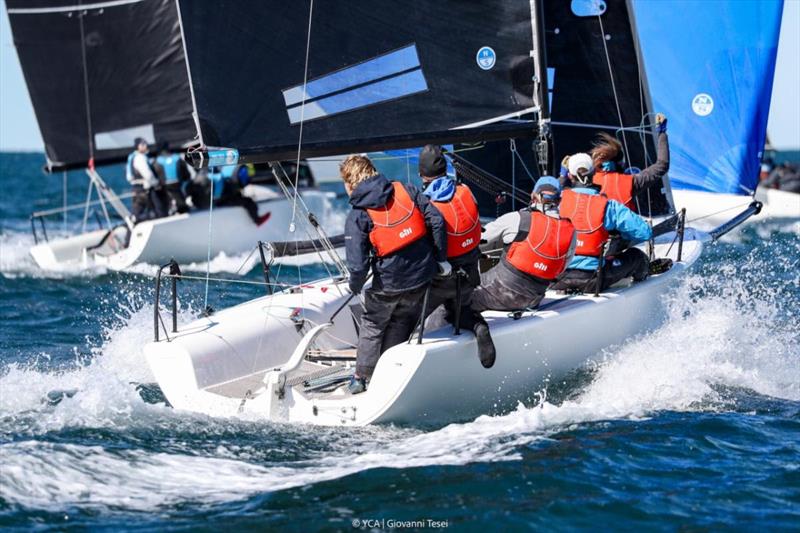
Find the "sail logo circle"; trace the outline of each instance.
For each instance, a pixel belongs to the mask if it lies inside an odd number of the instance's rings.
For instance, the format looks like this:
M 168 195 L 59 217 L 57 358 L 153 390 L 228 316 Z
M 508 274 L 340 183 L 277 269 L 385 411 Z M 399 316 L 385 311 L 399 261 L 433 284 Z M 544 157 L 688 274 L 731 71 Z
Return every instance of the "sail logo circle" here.
M 712 112 L 714 107 L 714 103 L 713 98 L 709 95 L 705 93 L 699 93 L 693 98 L 692 103 L 692 108 L 695 114 L 699 116 L 708 116 Z
M 476 61 L 479 67 L 483 70 L 489 70 L 493 68 L 496 62 L 496 56 L 495 52 L 492 48 L 488 46 L 484 46 L 477 51 L 476 57 Z

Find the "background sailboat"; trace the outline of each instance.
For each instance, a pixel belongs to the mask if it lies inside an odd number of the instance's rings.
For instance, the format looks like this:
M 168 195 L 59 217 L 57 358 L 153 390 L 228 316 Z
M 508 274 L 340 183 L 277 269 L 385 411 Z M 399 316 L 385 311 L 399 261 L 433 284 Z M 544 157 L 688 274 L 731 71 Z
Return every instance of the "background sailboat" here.
M 133 149 L 134 138 L 142 137 L 154 148 L 163 144 L 177 152 L 197 144 L 197 128 L 193 113 L 192 97 L 175 3 L 169 0 L 131 0 L 85 3 L 50 0 L 35 3 L 9 0 L 7 8 L 16 47 L 44 142 L 47 168 L 52 171 L 86 167 L 89 185 L 83 220 L 77 234 L 49 240 L 44 227 L 45 216 L 63 214 L 57 209 L 34 214 L 34 235 L 39 241 L 30 251 L 40 268 L 57 269 L 73 264 L 102 265 L 121 270 L 137 263 L 161 264 L 171 258 L 187 262 L 203 261 L 222 253 L 233 256 L 251 250 L 257 240 L 285 240 L 284 222 L 294 209 L 276 189 L 250 185 L 245 192 L 259 202 L 262 214 L 270 212 L 270 221 L 260 226 L 251 223 L 243 208 L 223 207 L 135 223 L 122 200 L 105 182 L 98 171 L 98 166 L 122 162 Z M 328 196 L 312 190 L 305 197 L 324 215 Z M 90 207 L 98 207 L 102 215 L 100 230 L 89 229 Z M 96 189 L 98 202 L 89 204 Z

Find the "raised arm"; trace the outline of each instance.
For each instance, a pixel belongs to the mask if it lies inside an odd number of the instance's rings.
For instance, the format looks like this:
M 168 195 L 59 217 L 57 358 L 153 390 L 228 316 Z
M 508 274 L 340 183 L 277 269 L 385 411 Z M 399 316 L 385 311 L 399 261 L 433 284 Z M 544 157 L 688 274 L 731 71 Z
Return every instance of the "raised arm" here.
M 657 149 L 657 159 L 655 163 L 649 166 L 634 176 L 634 188 L 636 191 L 645 189 L 660 181 L 669 170 L 670 160 L 669 143 L 666 131 L 667 125 L 667 119 L 663 114 L 658 114 L 656 120 L 658 130 Z

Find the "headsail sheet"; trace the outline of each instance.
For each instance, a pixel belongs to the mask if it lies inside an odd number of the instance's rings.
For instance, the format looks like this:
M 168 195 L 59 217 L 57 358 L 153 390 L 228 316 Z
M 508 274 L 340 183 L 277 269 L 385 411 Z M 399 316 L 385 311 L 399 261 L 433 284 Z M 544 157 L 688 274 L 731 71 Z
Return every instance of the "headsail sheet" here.
M 671 179 L 673 188 L 736 194 L 751 194 L 757 185 L 760 161 L 764 147 L 783 5 L 782 0 L 664 0 L 657 2 L 636 2 L 634 8 L 641 39 L 642 51 L 655 107 L 669 115 L 671 132 Z
M 135 138 L 142 137 L 153 143 L 167 142 L 176 150 L 193 141 L 197 134 L 192 115 L 191 96 L 176 7 L 173 0 L 144 0 L 81 2 L 77 0 L 7 0 L 6 4 L 16 47 L 42 135 L 49 164 L 56 169 L 86 165 L 91 157 L 99 164 L 121 160 L 130 152 Z
M 289 2 L 224 0 L 217 2 L 179 1 L 182 27 L 204 145 L 236 148 L 242 157 L 281 159 L 296 156 L 302 127 L 302 155 L 309 156 L 410 147 L 436 141 L 444 143 L 483 136 L 509 136 L 509 132 L 534 131 L 532 122 L 511 119 L 533 108 L 531 2 L 527 0 L 503 0 L 489 4 L 443 0 L 417 2 L 412 6 L 395 0 L 318 2 L 303 0 Z

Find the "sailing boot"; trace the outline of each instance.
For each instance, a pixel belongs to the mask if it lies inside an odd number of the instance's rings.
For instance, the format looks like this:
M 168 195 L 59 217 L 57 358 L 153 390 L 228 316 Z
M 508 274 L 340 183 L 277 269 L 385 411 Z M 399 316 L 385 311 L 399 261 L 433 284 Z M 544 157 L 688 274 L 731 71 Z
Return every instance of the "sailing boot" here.
M 496 357 L 496 351 L 490 333 L 488 325 L 484 322 L 480 322 L 475 325 L 474 330 L 477 342 L 480 361 L 483 367 L 489 369 L 494 365 Z
M 350 380 L 348 387 L 349 392 L 353 395 L 362 393 L 366 391 L 367 386 L 367 382 L 366 378 L 361 378 L 353 375 Z

